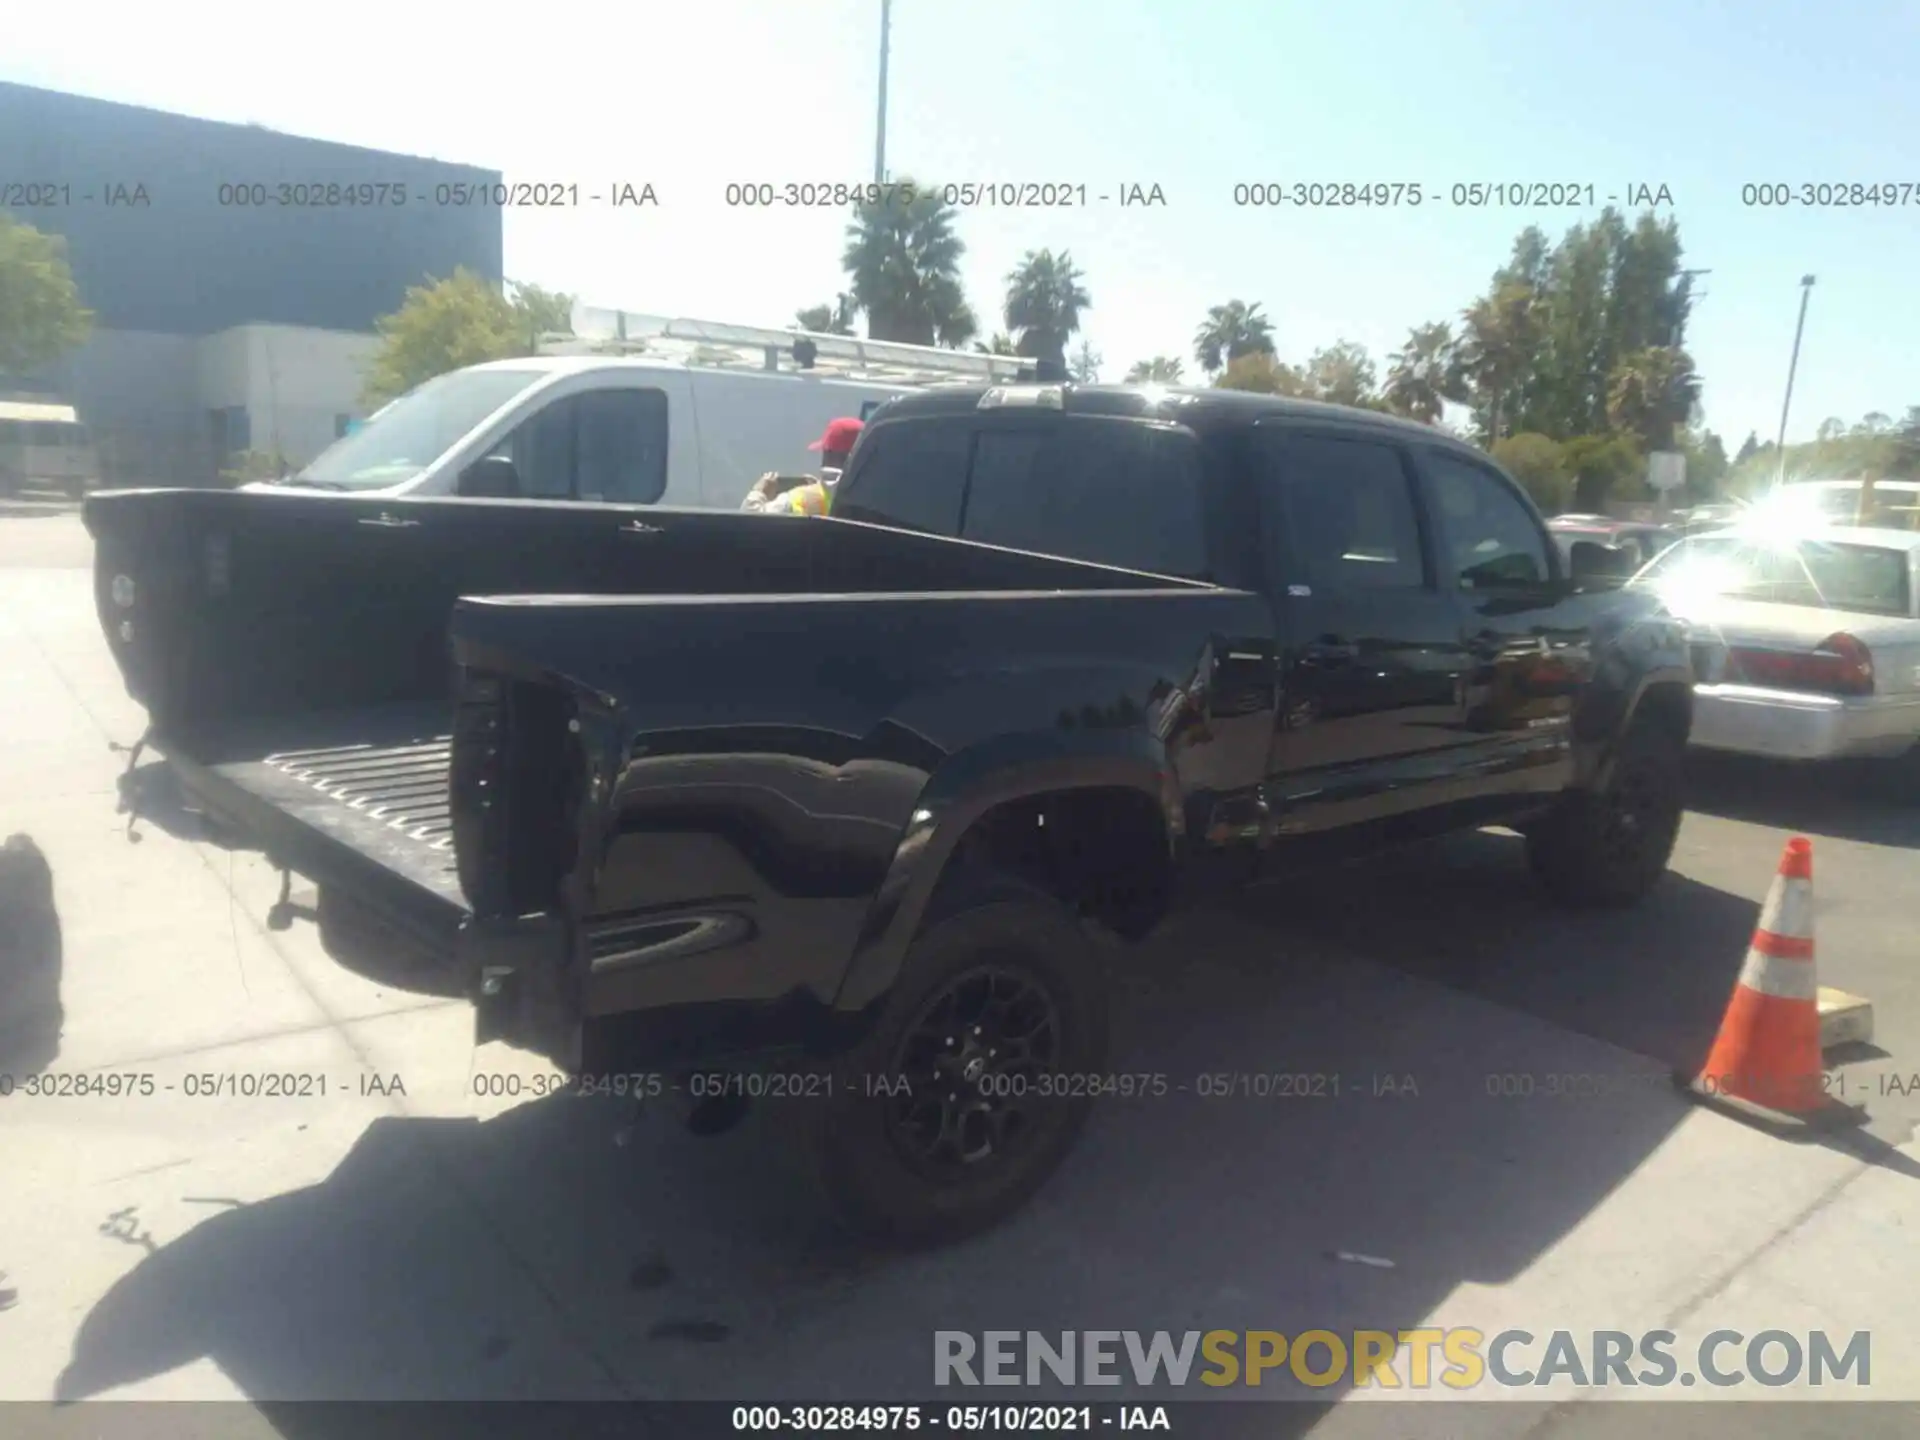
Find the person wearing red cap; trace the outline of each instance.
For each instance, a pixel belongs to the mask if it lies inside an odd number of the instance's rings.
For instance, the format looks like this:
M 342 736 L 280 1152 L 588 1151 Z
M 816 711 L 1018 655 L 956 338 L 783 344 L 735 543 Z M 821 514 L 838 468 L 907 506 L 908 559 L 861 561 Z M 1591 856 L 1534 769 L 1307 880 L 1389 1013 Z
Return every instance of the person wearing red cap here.
M 863 427 L 863 422 L 857 418 L 843 417 L 832 420 L 821 437 L 807 448 L 822 455 L 822 470 L 818 475 L 789 476 L 770 471 L 758 480 L 743 503 L 742 509 L 762 513 L 813 514 L 822 515 L 828 513 L 833 488 L 837 483 Z

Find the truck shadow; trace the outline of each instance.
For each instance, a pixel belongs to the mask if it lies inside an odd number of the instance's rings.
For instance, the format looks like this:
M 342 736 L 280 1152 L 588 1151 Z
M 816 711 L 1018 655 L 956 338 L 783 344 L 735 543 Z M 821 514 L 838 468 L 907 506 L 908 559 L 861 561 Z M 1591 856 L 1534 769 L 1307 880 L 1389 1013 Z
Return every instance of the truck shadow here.
M 1910 848 L 1920 847 L 1920 796 L 1902 793 L 1891 783 L 1887 765 L 1866 762 L 1805 765 L 1767 761 L 1754 757 L 1693 752 L 1688 759 L 1687 787 L 1689 808 L 1710 815 L 1819 836 Z
M 1649 897 L 1630 909 L 1584 912 L 1573 923 L 1532 884 L 1518 836 L 1482 830 L 1457 835 L 1353 864 L 1320 870 L 1246 892 L 1241 914 L 1322 944 L 1350 949 L 1398 970 L 1442 983 L 1681 1069 L 1703 1063 L 1722 1019 L 1757 919 L 1757 906 L 1744 898 L 1669 871 Z
M 1322 896 L 1316 923 L 1296 899 L 1276 924 L 1218 912 L 1178 926 L 1120 962 L 1116 1069 L 1143 1077 L 1138 1098 L 1103 1101 L 1078 1151 L 1029 1208 L 995 1233 L 942 1252 L 898 1255 L 851 1243 L 830 1224 L 784 1145 L 792 1110 L 763 1108 L 733 1133 L 698 1141 L 657 1111 L 616 1142 L 632 1111 L 604 1102 L 549 1098 L 488 1119 L 380 1119 L 323 1183 L 213 1215 L 140 1261 L 85 1318 L 57 1393 L 81 1399 L 209 1357 L 250 1399 L 720 1399 L 977 1403 L 1036 1393 L 934 1388 L 936 1330 L 1402 1329 L 1416 1326 L 1463 1284 L 1501 1285 L 1525 1271 L 1660 1147 L 1690 1109 L 1667 1085 L 1628 1082 L 1574 1104 L 1500 1092 L 1499 1078 L 1620 1064 L 1618 1057 L 1436 985 L 1422 985 L 1316 940 L 1341 906 Z M 1508 866 L 1497 863 L 1479 883 L 1508 966 L 1557 967 L 1559 950 L 1529 954 L 1529 916 Z M 1264 1390 L 1221 1392 L 1295 1402 L 1263 1419 L 1261 1433 L 1304 1433 L 1331 1396 L 1270 1373 Z M 359 1411 L 272 1407 L 270 1422 L 302 1440 L 347 1440 Z M 1714 923 L 1739 927 L 1738 902 L 1681 896 Z M 1414 929 L 1430 941 L 1445 925 L 1430 917 Z M 1145 1398 L 1124 1384 L 1099 1399 Z M 1639 1082 L 1665 1076 L 1649 1061 Z
M 15 834 L 0 845 L 0 1074 L 15 1082 L 45 1070 L 58 1057 L 64 1014 L 62 998 L 63 942 L 50 865 L 36 843 L 27 834 Z

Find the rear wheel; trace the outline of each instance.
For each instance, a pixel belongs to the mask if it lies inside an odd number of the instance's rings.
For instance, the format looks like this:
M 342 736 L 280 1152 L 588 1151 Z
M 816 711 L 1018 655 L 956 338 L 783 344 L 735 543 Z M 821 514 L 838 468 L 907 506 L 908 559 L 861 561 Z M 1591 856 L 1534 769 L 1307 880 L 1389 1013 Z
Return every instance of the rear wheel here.
M 1107 1057 L 1106 991 L 1093 949 L 1069 908 L 1019 882 L 997 879 L 972 883 L 913 941 L 897 987 L 867 1039 L 837 1067 L 832 1100 L 803 1105 L 809 1160 L 829 1203 L 852 1228 L 876 1238 L 912 1245 L 952 1241 L 992 1226 L 1025 1204 L 1065 1158 L 1092 1105 L 1087 1077 L 1099 1073 Z
M 1684 739 L 1657 715 L 1640 715 L 1629 725 L 1605 784 L 1597 789 L 1568 792 L 1528 836 L 1528 856 L 1534 874 L 1556 902 L 1573 907 L 1620 906 L 1636 903 L 1659 879 L 1668 866 L 1684 810 L 1683 785 Z

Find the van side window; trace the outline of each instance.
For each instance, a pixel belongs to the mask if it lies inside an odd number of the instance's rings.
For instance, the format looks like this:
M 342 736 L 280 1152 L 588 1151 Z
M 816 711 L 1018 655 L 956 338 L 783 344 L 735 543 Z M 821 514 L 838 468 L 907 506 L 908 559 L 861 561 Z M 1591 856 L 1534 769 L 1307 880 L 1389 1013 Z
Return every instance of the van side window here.
M 1043 428 L 984 430 L 977 439 L 962 533 L 964 539 L 1147 572 L 1191 578 L 1205 577 L 1208 567 L 1198 442 L 1185 430 L 1125 419 L 1073 416 Z
M 667 482 L 668 402 L 665 392 L 655 389 L 618 388 L 588 391 L 552 402 L 523 422 L 491 453 L 513 460 L 524 498 L 631 504 L 655 504 L 665 492 Z
M 585 392 L 570 401 L 575 407 L 575 494 L 581 501 L 634 504 L 656 504 L 667 489 L 668 402 L 665 392 L 655 389 L 608 389 Z
M 845 478 L 841 481 L 831 505 L 832 516 L 951 537 L 958 532 L 971 438 L 969 420 L 959 417 L 947 423 L 929 421 L 903 425 L 877 424 L 862 435 Z
M 571 498 L 573 475 L 573 401 L 563 400 L 549 404 L 521 423 L 493 453 L 511 459 L 517 473 L 522 497 L 531 499 L 564 500 Z

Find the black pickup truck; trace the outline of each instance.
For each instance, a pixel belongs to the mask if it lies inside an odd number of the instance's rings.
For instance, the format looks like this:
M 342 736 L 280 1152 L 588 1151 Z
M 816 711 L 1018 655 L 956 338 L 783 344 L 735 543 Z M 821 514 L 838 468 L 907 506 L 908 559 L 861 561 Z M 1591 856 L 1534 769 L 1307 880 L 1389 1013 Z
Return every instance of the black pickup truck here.
M 321 939 L 341 961 L 475 1000 L 479 1035 L 539 1052 L 570 1073 L 744 1074 L 738 1092 L 785 1095 L 830 1197 L 867 1230 L 920 1241 L 968 1233 L 1016 1209 L 1058 1164 L 1085 1116 L 1108 1058 L 1098 931 L 1139 938 L 1173 906 L 1315 860 L 1451 828 L 1503 823 L 1524 832 L 1537 878 L 1569 905 L 1631 903 L 1665 871 L 1679 821 L 1692 680 L 1682 635 L 1655 600 L 1563 558 L 1523 491 L 1476 450 L 1435 430 L 1362 412 L 1227 392 L 1115 387 L 944 388 L 890 402 L 868 425 L 826 519 L 487 499 L 388 500 L 180 491 L 113 492 L 88 498 L 101 624 L 156 743 L 209 820 L 318 884 Z M 513 492 L 494 460 L 487 493 Z

